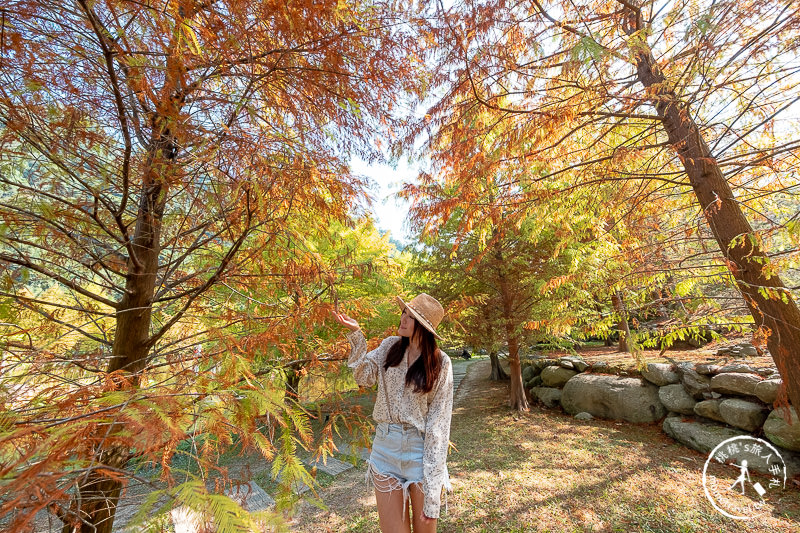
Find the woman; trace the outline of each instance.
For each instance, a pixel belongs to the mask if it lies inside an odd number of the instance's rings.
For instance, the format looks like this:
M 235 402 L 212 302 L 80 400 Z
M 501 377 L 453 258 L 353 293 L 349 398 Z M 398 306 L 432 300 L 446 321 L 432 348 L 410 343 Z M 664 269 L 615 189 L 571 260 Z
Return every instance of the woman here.
M 435 532 L 439 515 L 442 489 L 451 490 L 446 465 L 453 395 L 453 377 L 450 358 L 437 347 L 436 338 L 442 338 L 435 332 L 444 314 L 441 304 L 428 294 L 421 294 L 406 304 L 399 296 L 397 300 L 402 310 L 398 334 L 383 340 L 379 347 L 367 354 L 366 342 L 357 322 L 346 315 L 334 312 L 335 319 L 351 331 L 346 335 L 352 347 L 348 362 L 357 383 L 362 386 L 378 385 L 373 417 L 377 425 L 368 467 L 368 474 L 374 485 L 381 531 L 385 533 L 409 532 L 411 523 L 415 533 Z M 409 500 L 414 515 L 410 521 Z

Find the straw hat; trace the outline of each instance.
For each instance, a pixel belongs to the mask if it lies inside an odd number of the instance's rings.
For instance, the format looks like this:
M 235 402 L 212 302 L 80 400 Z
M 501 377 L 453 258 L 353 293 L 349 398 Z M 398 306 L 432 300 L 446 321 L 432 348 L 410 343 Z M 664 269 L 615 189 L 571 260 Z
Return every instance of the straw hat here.
M 444 340 L 434 329 L 440 324 L 444 314 L 444 310 L 441 304 L 434 298 L 427 294 L 421 293 L 406 304 L 398 295 L 396 299 L 401 309 L 405 309 L 424 327 L 438 338 Z

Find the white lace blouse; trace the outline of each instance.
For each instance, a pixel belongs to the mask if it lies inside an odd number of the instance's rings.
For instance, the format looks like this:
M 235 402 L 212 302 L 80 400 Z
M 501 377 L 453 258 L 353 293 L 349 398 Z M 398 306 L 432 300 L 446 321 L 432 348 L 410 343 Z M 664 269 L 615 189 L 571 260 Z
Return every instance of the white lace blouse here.
M 442 351 L 442 367 L 438 379 L 429 393 L 415 393 L 412 386 L 406 386 L 405 381 L 408 364 L 406 356 L 400 364 L 385 371 L 386 395 L 383 391 L 383 380 L 377 379 L 390 348 L 401 339 L 398 335 L 384 339 L 378 348 L 367 353 L 366 341 L 362 332 L 358 330 L 346 334 L 352 348 L 347 365 L 352 368 L 356 382 L 362 386 L 368 387 L 378 383 L 378 390 L 372 418 L 377 422 L 413 424 L 424 436 L 423 474 L 424 514 L 431 518 L 439 518 L 442 488 L 451 489 L 446 465 L 453 400 L 453 377 L 451 361 Z M 391 409 L 387 409 L 386 396 L 391 404 Z

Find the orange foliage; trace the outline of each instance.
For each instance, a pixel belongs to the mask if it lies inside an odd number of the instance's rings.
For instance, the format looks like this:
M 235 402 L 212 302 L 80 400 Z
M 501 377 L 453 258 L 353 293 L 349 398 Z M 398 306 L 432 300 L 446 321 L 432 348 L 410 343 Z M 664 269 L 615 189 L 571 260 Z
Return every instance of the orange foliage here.
M 331 266 L 302 242 L 303 232 L 321 231 L 334 221 L 346 225 L 366 197 L 365 182 L 348 169 L 349 158 L 379 159 L 373 138 L 399 127 L 395 111 L 403 96 L 420 93 L 417 17 L 406 3 L 281 2 L 269 0 L 78 1 L 69 6 L 32 0 L 14 0 L 3 5 L 0 81 L 0 294 L 4 323 L 12 324 L 0 372 L 0 385 L 15 393 L 4 399 L 0 438 L 3 455 L 0 512 L 12 529 L 27 527 L 38 510 L 46 507 L 69 523 L 82 520 L 108 531 L 113 523 L 92 503 L 97 479 L 109 486 L 122 486 L 130 463 L 160 465 L 165 482 L 174 483 L 170 469 L 180 442 L 202 440 L 193 454 L 203 478 L 216 468 L 216 457 L 234 440 L 259 449 L 267 459 L 294 452 L 275 445 L 281 429 L 270 428 L 263 442 L 255 434 L 260 416 L 308 439 L 277 377 L 287 363 L 337 346 L 327 335 L 306 346 L 297 344 L 298 332 L 311 332 L 328 318 L 329 305 L 323 297 L 346 273 L 362 277 L 369 270 L 337 256 Z

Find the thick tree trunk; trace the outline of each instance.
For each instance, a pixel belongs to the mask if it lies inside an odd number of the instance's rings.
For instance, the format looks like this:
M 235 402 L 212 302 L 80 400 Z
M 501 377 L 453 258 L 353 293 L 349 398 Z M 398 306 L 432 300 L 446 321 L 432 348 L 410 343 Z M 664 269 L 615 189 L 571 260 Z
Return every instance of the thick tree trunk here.
M 515 330 L 516 325 L 513 320 L 514 312 L 514 296 L 510 289 L 507 280 L 501 276 L 501 288 L 503 301 L 506 336 L 509 352 L 508 358 L 510 379 L 509 402 L 510 407 L 519 411 L 529 411 L 529 405 L 525 395 L 521 373 L 521 367 L 519 355 L 520 341 L 519 337 Z
M 628 318 L 622 294 L 617 290 L 611 297 L 613 306 L 619 317 L 618 325 L 619 339 L 619 352 L 630 352 L 628 341 L 630 337 L 630 330 L 628 322 Z
M 509 353 L 510 379 L 511 377 L 509 400 L 509 406 L 513 409 L 520 411 L 529 411 L 529 405 L 525 395 L 521 373 L 521 367 L 519 355 L 519 339 L 515 336 L 509 336 Z
M 119 469 L 124 468 L 128 459 L 128 454 L 126 450 L 114 448 L 101 452 L 97 458 L 97 466 L 89 472 L 79 485 L 79 499 L 74 499 L 68 516 L 62 529 L 62 533 L 111 533 L 116 507 L 122 487 L 122 483 L 97 470 L 104 466 Z
M 496 381 L 509 379 L 509 376 L 504 370 L 500 363 L 499 357 L 497 351 L 490 352 L 491 370 L 490 379 Z
M 152 303 L 158 266 L 160 223 L 163 212 L 163 187 L 152 184 L 146 187 L 140 207 L 134 240 L 135 259 L 128 259 L 129 273 L 126 283 L 126 295 L 122 298 L 117 318 L 117 325 L 108 372 L 120 372 L 129 386 L 137 387 L 140 381 L 140 373 L 146 363 L 149 349 Z M 77 514 L 81 521 L 79 532 L 84 533 L 111 533 L 116 507 L 122 486 L 120 481 L 94 470 L 78 485 Z M 98 433 L 97 466 L 107 465 L 116 468 L 126 468 L 128 451 L 115 449 L 109 450 L 102 448 L 106 437 L 123 428 L 104 427 Z M 72 533 L 76 530 L 70 525 L 65 525 L 63 533 Z
M 638 79 L 646 88 L 653 104 L 657 110 L 669 140 L 678 153 L 703 212 L 728 266 L 757 326 L 768 334 L 767 345 L 780 373 L 792 404 L 800 408 L 800 311 L 790 293 L 776 274 L 769 275 L 770 263 L 753 230 L 743 213 L 717 162 L 713 157 L 686 104 L 680 101 L 658 67 L 650 50 L 645 45 L 634 49 Z M 631 12 L 629 34 L 644 28 L 640 13 Z
M 149 350 L 152 305 L 158 268 L 158 257 L 160 250 L 161 221 L 164 210 L 163 198 L 166 192 L 161 183 L 151 182 L 144 186 L 132 247 L 136 257 L 128 257 L 128 271 L 125 294 L 120 302 L 120 308 L 117 314 L 117 324 L 112 351 L 112 358 L 108 370 L 110 372 L 121 370 L 138 386 L 139 374 L 145 364 Z
M 167 175 L 176 150 L 175 139 L 160 133 L 153 142 L 153 149 L 145 172 L 132 245 L 133 254 L 127 259 L 126 289 L 118 308 L 112 353 L 107 372 L 119 374 L 118 387 L 138 387 L 150 350 L 152 304 L 157 281 L 161 228 L 167 193 Z M 111 533 L 116 507 L 122 486 L 120 481 L 97 470 L 93 471 L 79 482 L 72 511 L 81 522 L 77 531 L 72 524 L 65 524 L 63 533 Z M 124 469 L 129 458 L 128 450 L 107 447 L 106 443 L 122 428 L 114 424 L 98 429 L 95 461 L 98 468 L 106 465 L 116 469 Z

